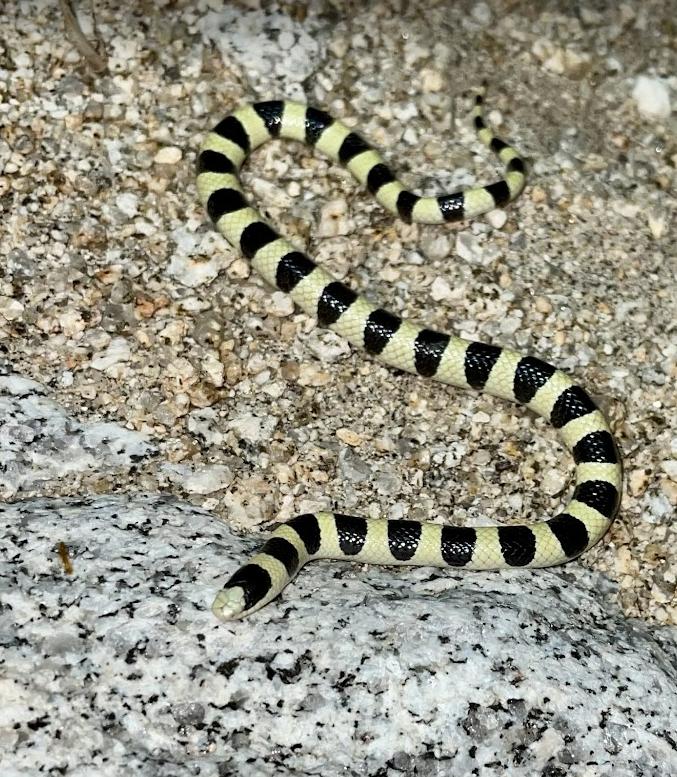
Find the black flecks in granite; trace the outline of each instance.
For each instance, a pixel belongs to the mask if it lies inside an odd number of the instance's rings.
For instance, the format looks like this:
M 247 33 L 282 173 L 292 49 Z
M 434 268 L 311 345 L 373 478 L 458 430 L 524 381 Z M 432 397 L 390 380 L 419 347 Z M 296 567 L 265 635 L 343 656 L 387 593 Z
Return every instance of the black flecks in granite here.
M 428 570 L 376 568 L 313 561 L 280 599 L 249 619 L 228 624 L 217 623 L 208 608 L 215 590 L 254 547 L 203 511 L 162 497 L 132 498 L 122 496 L 0 505 L 0 540 L 6 561 L 4 675 L 10 686 L 2 701 L 18 728 L 12 728 L 13 746 L 25 765 L 38 757 L 53 774 L 96 752 L 99 765 L 123 756 L 144 777 L 157 773 L 159 762 L 182 764 L 171 774 L 188 777 L 190 762 L 200 775 L 256 773 L 273 776 L 281 767 L 292 773 L 416 775 L 469 774 L 553 775 L 596 760 L 599 753 L 630 770 L 641 754 L 646 775 L 659 777 L 651 762 L 677 763 L 672 721 L 675 713 L 675 661 L 639 624 L 628 624 L 610 601 L 607 584 L 580 569 L 453 575 Z M 55 574 L 54 536 L 76 549 L 74 575 Z

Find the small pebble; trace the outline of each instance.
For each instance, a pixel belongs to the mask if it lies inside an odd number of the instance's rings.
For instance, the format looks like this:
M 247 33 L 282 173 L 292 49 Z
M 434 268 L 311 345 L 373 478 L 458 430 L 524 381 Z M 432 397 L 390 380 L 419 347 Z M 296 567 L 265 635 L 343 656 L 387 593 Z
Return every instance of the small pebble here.
M 167 146 L 160 149 L 155 155 L 153 161 L 158 164 L 174 165 L 181 161 L 182 157 L 182 152 L 180 148 L 173 146 Z
M 667 85 L 663 79 L 641 75 L 637 78 L 632 92 L 632 96 L 642 117 L 651 120 L 665 119 L 671 114 L 670 96 Z
M 363 442 L 363 438 L 356 432 L 347 428 L 339 428 L 336 432 L 336 436 L 343 442 L 353 447 L 358 446 Z
M 92 358 L 89 366 L 93 369 L 103 371 L 119 363 L 128 361 L 131 357 L 131 351 L 129 343 L 125 338 L 119 337 L 113 339 L 103 353 Z
M 562 491 L 566 482 L 566 474 L 559 470 L 553 468 L 549 468 L 543 472 L 541 483 L 541 487 L 545 493 L 554 496 Z
M 8 297 L 0 297 L 0 316 L 9 321 L 19 319 L 23 313 L 24 307 L 18 300 Z
M 667 227 L 667 217 L 665 213 L 658 213 L 654 211 L 650 211 L 647 215 L 648 224 L 651 233 L 655 239 L 659 239 L 663 237 Z
M 428 68 L 424 68 L 421 73 L 421 86 L 424 92 L 438 92 L 443 89 L 445 81 L 439 71 Z
M 317 230 L 318 237 L 334 237 L 348 234 L 352 228 L 352 222 L 347 216 L 347 204 L 344 198 L 331 200 L 322 207 L 320 214 L 320 219 Z
M 477 263 L 482 254 L 482 246 L 477 237 L 468 231 L 458 233 L 456 240 L 455 249 L 459 257 L 469 262 Z
M 631 470 L 628 476 L 628 480 L 630 492 L 634 495 L 640 495 L 645 491 L 649 481 L 649 474 L 645 469 L 637 468 L 632 470 Z
M 271 295 L 271 303 L 268 309 L 271 314 L 280 317 L 285 317 L 291 315 L 294 311 L 295 308 L 293 300 L 288 294 L 277 291 Z
M 130 218 L 132 218 L 136 216 L 138 212 L 138 196 L 130 192 L 126 192 L 116 196 L 115 203 L 116 207 L 125 215 Z
M 451 249 L 449 237 L 444 233 L 429 232 L 425 235 L 421 241 L 421 248 L 426 258 L 432 261 L 443 259 L 449 256 Z
M 496 229 L 501 229 L 505 224 L 507 220 L 507 215 L 505 211 L 501 209 L 495 209 L 488 212 L 485 216 L 486 221 L 493 227 Z
M 237 434 L 238 438 L 254 443 L 268 440 L 277 423 L 275 418 L 271 416 L 261 416 L 250 413 L 232 417 L 228 423 L 228 428 L 232 430 Z
M 218 464 L 203 464 L 196 466 L 185 464 L 171 464 L 167 463 L 162 465 L 161 470 L 169 480 L 189 493 L 198 494 L 209 494 L 227 487 L 233 480 L 233 475 L 228 467 Z
M 537 296 L 534 300 L 534 305 L 537 311 L 541 312 L 546 314 L 552 312 L 552 305 L 548 299 L 542 296 Z
M 430 288 L 430 293 L 433 300 L 438 301 L 451 298 L 452 292 L 450 285 L 444 278 L 438 276 L 434 280 Z

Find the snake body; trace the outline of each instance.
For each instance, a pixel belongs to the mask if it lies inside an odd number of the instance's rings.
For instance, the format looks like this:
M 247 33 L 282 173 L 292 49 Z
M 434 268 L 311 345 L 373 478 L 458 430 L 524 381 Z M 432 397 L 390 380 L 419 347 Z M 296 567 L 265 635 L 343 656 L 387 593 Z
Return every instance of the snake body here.
M 484 87 L 477 92 L 472 115 L 479 139 L 498 155 L 506 170 L 503 179 L 492 184 L 436 197 L 420 197 L 406 190 L 376 152 L 358 135 L 323 111 L 291 101 L 270 101 L 243 106 L 221 121 L 204 140 L 198 159 L 198 191 L 212 221 L 233 247 L 242 252 L 268 283 L 289 294 L 302 310 L 390 366 L 462 388 L 472 388 L 525 405 L 552 423 L 573 455 L 576 475 L 574 495 L 561 513 L 546 520 L 520 525 L 463 527 L 405 520 L 370 519 L 327 512 L 300 515 L 279 526 L 255 555 L 233 574 L 216 597 L 211 609 L 223 621 L 248 615 L 274 599 L 307 561 L 323 557 L 369 563 L 483 569 L 553 566 L 568 561 L 595 544 L 606 532 L 618 508 L 621 488 L 621 465 L 617 447 L 604 417 L 585 390 L 564 373 L 540 359 L 481 342 L 471 342 L 416 325 L 378 307 L 339 282 L 271 228 L 245 198 L 237 173 L 250 151 L 272 138 L 285 138 L 308 143 L 345 166 L 387 210 L 408 222 L 441 223 L 473 217 L 511 201 L 523 190 L 526 166 L 516 150 L 495 136 L 482 117 Z

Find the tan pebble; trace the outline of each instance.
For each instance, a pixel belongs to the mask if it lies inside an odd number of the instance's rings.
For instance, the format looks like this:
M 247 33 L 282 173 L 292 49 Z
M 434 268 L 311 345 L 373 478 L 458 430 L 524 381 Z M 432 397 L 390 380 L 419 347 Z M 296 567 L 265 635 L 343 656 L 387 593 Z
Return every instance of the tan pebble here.
M 92 482 L 90 487 L 94 493 L 103 494 L 109 493 L 114 487 L 110 479 L 104 478 L 98 478 Z
M 511 441 L 506 441 L 502 448 L 504 453 L 512 458 L 516 458 L 522 456 L 522 451 L 520 446 L 515 443 Z
M 134 334 L 135 338 L 139 344 L 145 347 L 149 347 L 153 342 L 150 334 L 144 330 L 138 329 Z
M 645 346 L 640 346 L 634 350 L 632 355 L 634 360 L 641 363 L 645 363 L 647 358 L 647 352 Z
M 543 477 L 541 481 L 541 487 L 544 492 L 550 495 L 554 495 L 560 493 L 564 487 L 566 482 L 565 477 L 563 473 L 553 468 L 547 468 L 543 474 Z
M 280 340 L 283 342 L 289 342 L 295 339 L 297 332 L 297 324 L 292 321 L 286 320 L 282 320 L 280 323 Z
M 280 369 L 280 373 L 282 377 L 286 380 L 294 381 L 298 379 L 300 371 L 299 366 L 297 362 L 290 361 L 286 361 L 281 364 Z
M 339 59 L 343 59 L 349 48 L 349 41 L 345 38 L 336 38 L 329 43 L 328 47 L 332 54 Z
M 655 562 L 660 559 L 665 555 L 665 546 L 655 542 L 651 542 L 647 544 L 644 552 L 644 556 L 647 561 L 651 562 Z
M 321 237 L 334 237 L 348 234 L 351 229 L 351 222 L 347 215 L 347 202 L 343 199 L 333 199 L 324 205 L 321 210 L 317 233 Z
M 293 478 L 293 472 L 290 466 L 284 463 L 278 463 L 275 467 L 276 475 L 278 482 L 282 484 L 288 484 Z
M 439 301 L 447 299 L 451 296 L 451 288 L 446 279 L 438 276 L 434 280 L 430 288 L 430 292 L 431 296 L 434 301 Z
M 242 377 L 242 367 L 240 361 L 235 356 L 229 355 L 227 359 L 223 360 L 225 382 L 229 385 L 234 385 L 239 382 Z
M 628 477 L 629 491 L 634 496 L 638 496 L 644 493 L 648 484 L 648 472 L 644 469 L 639 468 L 631 471 Z
M 629 138 L 625 135 L 621 134 L 612 134 L 611 137 L 611 142 L 618 148 L 624 150 L 628 149 L 630 144 Z
M 224 380 L 224 366 L 214 353 L 209 353 L 204 358 L 201 366 L 209 381 L 216 387 L 222 387 Z
M 401 274 L 399 270 L 395 268 L 389 267 L 384 267 L 379 273 L 380 278 L 387 282 L 392 283 L 400 279 Z
M 113 284 L 119 280 L 122 274 L 122 265 L 110 265 L 110 266 L 102 269 L 96 272 L 95 276 L 97 280 L 104 284 L 109 285 Z
M 174 404 L 166 400 L 153 409 L 153 417 L 160 423 L 166 426 L 172 427 L 180 415 L 179 411 Z
M 547 197 L 545 190 L 538 186 L 534 186 L 531 191 L 531 196 L 532 202 L 537 203 L 542 203 L 546 201 Z
M 444 81 L 439 71 L 431 68 L 424 68 L 421 72 L 421 85 L 424 92 L 438 92 L 444 87 Z
M 317 387 L 327 385 L 331 380 L 331 375 L 327 372 L 318 369 L 312 365 L 305 364 L 300 366 L 298 380 L 301 385 Z
M 218 393 L 215 387 L 209 383 L 203 382 L 189 388 L 188 395 L 190 399 L 190 404 L 195 407 L 202 408 L 213 405 L 218 399 Z
M 473 464 L 478 467 L 486 466 L 490 463 L 491 459 L 491 454 L 488 450 L 484 449 L 478 451 L 473 458 Z
M 499 285 L 503 288 L 509 288 L 512 284 L 512 279 L 509 273 L 503 271 L 499 277 Z
M 343 442 L 351 446 L 359 446 L 363 442 L 363 438 L 359 434 L 352 430 L 347 428 L 341 428 L 336 431 L 336 436 Z
M 660 239 L 665 234 L 667 222 L 665 215 L 653 212 L 649 212 L 647 215 L 648 224 L 652 235 L 655 239 Z
M 619 215 L 629 219 L 634 219 L 640 213 L 641 209 L 640 205 L 634 203 L 621 201 L 616 201 L 611 203 L 613 210 Z
M 82 114 L 72 114 L 65 117 L 64 121 L 64 125 L 68 131 L 77 131 L 82 125 Z
M 634 571 L 635 565 L 633 561 L 631 553 L 628 547 L 624 546 L 618 549 L 616 555 L 616 565 L 617 571 L 623 574 L 630 574 Z
M 145 184 L 149 191 L 160 194 L 164 193 L 167 189 L 169 185 L 170 181 L 166 178 L 163 177 L 149 178 Z
M 651 597 L 652 601 L 661 603 L 665 603 L 669 601 L 668 596 L 661 588 L 654 584 L 651 589 Z
M 71 337 L 83 331 L 85 327 L 85 323 L 79 311 L 70 311 L 59 315 L 59 323 L 62 331 L 66 336 Z
M 165 369 L 165 376 L 172 380 L 177 377 L 182 385 L 190 382 L 194 382 L 195 374 L 195 369 L 192 363 L 187 359 L 182 357 L 178 357 L 168 364 Z
M 263 478 L 256 476 L 251 476 L 242 482 L 242 490 L 247 493 L 253 493 L 261 495 L 269 493 L 269 486 Z
M 534 301 L 534 303 L 536 310 L 542 313 L 546 314 L 552 312 L 552 305 L 548 299 L 542 296 L 537 296 Z
M 186 333 L 186 324 L 182 321 L 172 321 L 165 328 L 159 332 L 159 337 L 175 345 L 181 342 Z
M 139 295 L 136 299 L 134 309 L 135 313 L 139 318 L 144 319 L 152 317 L 155 311 L 155 306 L 152 300 L 147 297 Z
M 560 347 L 564 345 L 566 341 L 566 333 L 563 331 L 558 331 L 554 337 L 554 341 L 556 345 Z
M 268 366 L 269 362 L 268 358 L 259 352 L 254 352 L 247 361 L 246 368 L 248 374 L 255 375 L 265 370 Z
M 236 260 L 231 263 L 227 269 L 227 274 L 234 279 L 245 279 L 249 277 L 250 273 L 250 267 L 247 261 L 238 257 Z
M 672 505 L 677 505 L 677 485 L 674 481 L 665 479 L 661 483 L 661 489 L 668 499 Z
M 158 164 L 164 164 L 173 165 L 178 163 L 182 158 L 182 152 L 180 148 L 173 146 L 166 146 L 157 151 L 154 157 L 154 162 Z
M 56 320 L 50 317 L 43 317 L 38 318 L 35 322 L 35 326 L 41 331 L 47 333 L 57 331 L 58 327 Z
M 98 393 L 98 389 L 96 383 L 91 383 L 80 386 L 79 392 L 82 397 L 86 399 L 94 399 Z

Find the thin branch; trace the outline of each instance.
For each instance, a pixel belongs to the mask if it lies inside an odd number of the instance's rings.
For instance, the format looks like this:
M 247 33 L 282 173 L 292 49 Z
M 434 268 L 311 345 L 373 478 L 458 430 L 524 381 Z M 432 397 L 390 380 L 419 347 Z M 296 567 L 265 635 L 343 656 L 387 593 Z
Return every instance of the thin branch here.
M 90 66 L 95 73 L 99 74 L 107 71 L 107 61 L 105 57 L 101 56 L 85 36 L 82 30 L 78 20 L 72 8 L 69 0 L 59 0 L 60 5 L 63 16 L 67 36 L 80 54 Z

